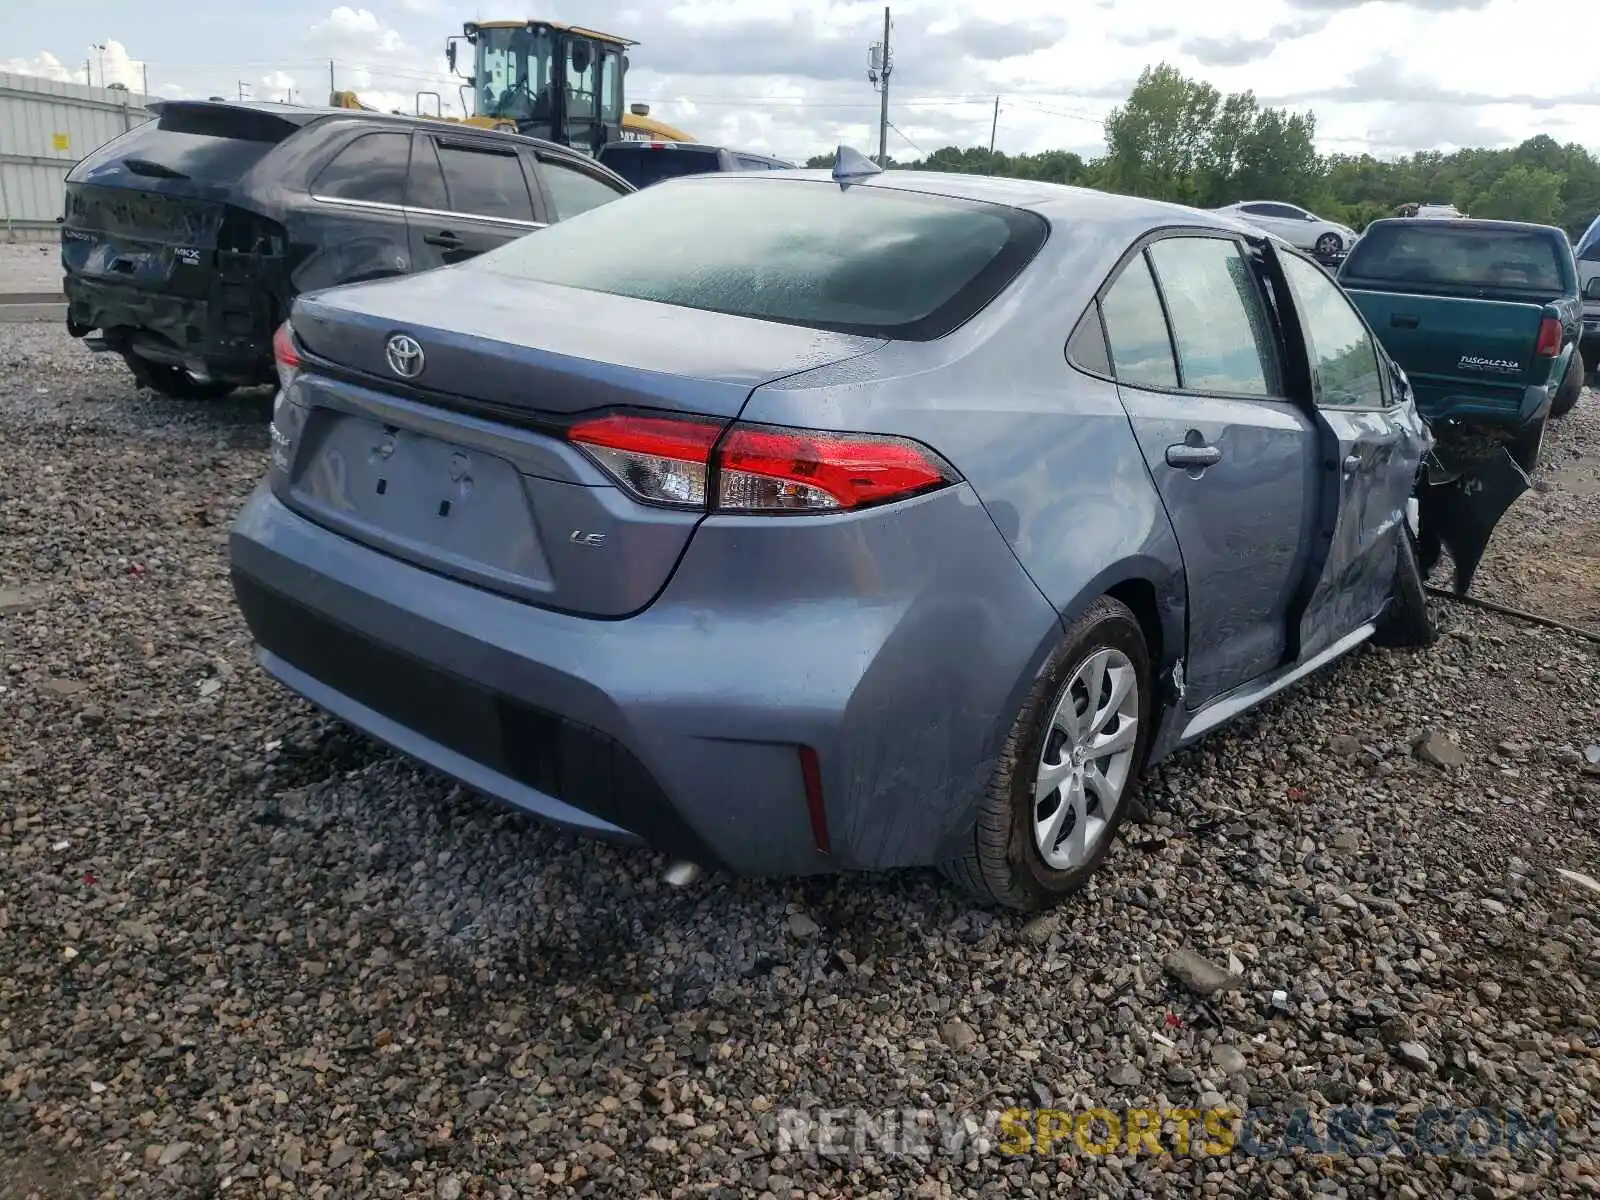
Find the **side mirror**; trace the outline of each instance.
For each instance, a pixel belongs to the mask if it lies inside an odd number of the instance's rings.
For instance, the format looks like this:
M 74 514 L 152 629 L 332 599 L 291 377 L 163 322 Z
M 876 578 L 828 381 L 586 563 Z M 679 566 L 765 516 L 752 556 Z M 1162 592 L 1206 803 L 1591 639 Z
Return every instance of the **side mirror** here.
M 1584 294 L 1585 298 L 1595 300 L 1600 300 L 1600 276 L 1596 276 L 1588 281 L 1584 289 Z

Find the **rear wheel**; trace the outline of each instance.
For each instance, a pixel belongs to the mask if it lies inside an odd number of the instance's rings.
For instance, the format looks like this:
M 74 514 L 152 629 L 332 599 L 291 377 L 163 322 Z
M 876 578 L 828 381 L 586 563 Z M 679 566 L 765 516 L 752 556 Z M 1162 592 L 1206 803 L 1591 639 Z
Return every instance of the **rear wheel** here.
M 1581 354 L 1575 347 L 1562 383 L 1551 405 L 1550 413 L 1551 417 L 1563 417 L 1573 409 L 1581 395 L 1584 382 L 1584 372 Z
M 221 399 L 236 390 L 236 385 L 216 380 L 200 380 L 184 368 L 168 364 L 151 362 L 131 352 L 125 352 L 123 356 L 139 385 L 171 398 L 183 400 Z
M 972 843 L 964 855 L 943 865 L 943 872 L 982 901 L 1030 912 L 1048 908 L 1082 887 L 1104 859 L 1123 820 L 1135 802 L 1152 720 L 1151 666 L 1146 642 L 1136 618 L 1122 603 L 1108 597 L 1099 599 L 1069 630 L 1014 725 L 982 803 Z

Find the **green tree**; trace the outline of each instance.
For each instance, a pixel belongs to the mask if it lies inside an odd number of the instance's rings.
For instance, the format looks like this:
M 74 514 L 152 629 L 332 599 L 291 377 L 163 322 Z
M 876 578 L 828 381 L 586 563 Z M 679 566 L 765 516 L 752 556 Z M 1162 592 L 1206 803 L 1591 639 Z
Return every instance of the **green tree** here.
M 1371 220 L 1394 215 L 1403 204 L 1449 201 L 1472 215 L 1557 223 L 1576 239 L 1600 213 L 1600 162 L 1579 144 L 1563 144 L 1539 134 L 1512 148 L 1467 148 L 1448 154 L 1430 150 L 1386 161 L 1368 154 L 1319 156 L 1315 150 L 1316 114 L 1262 106 L 1250 91 L 1226 95 L 1164 63 L 1145 69 L 1128 98 L 1105 122 L 1106 155 L 1093 161 L 1059 150 L 1012 156 L 980 146 L 945 146 L 917 161 L 890 161 L 888 167 L 986 174 L 1087 186 L 1210 207 L 1247 199 L 1276 199 L 1300 204 L 1361 230 Z M 833 163 L 831 154 L 812 157 L 807 166 L 827 168 Z
M 1192 203 L 1199 201 L 1200 172 L 1213 156 L 1209 139 L 1223 99 L 1211 85 L 1190 80 L 1167 63 L 1143 70 L 1126 103 L 1113 109 L 1104 126 L 1108 152 L 1103 165 L 1102 181 L 1112 189 L 1132 194 Z
M 1553 224 L 1560 219 L 1562 178 L 1550 170 L 1516 162 L 1480 194 L 1471 209 L 1473 216 Z

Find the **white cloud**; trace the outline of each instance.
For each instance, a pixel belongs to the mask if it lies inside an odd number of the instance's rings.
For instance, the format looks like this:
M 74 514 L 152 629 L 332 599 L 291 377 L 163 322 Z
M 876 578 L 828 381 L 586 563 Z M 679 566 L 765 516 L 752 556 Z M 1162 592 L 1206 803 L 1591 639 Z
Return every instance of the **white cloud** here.
M 120 84 L 135 92 L 141 91 L 144 82 L 142 61 L 131 59 L 124 44 L 110 38 L 86 50 L 85 59 L 68 64 L 47 50 L 31 58 L 17 57 L 0 60 L 0 71 L 94 86 Z
M 294 77 L 282 71 L 274 71 L 260 78 L 260 87 L 256 92 L 257 99 L 292 102 L 303 102 L 306 98 L 296 95 L 296 81 Z
M 1255 5 L 1165 0 L 989 0 L 976 10 L 967 0 L 894 0 L 896 67 L 890 91 L 891 152 L 902 158 L 946 145 L 988 144 L 995 93 L 1002 95 L 996 145 L 1009 153 L 1055 149 L 1099 153 L 1104 119 L 1145 66 L 1164 60 L 1224 91 L 1253 90 L 1262 100 L 1315 110 L 1322 149 L 1390 154 L 1469 143 L 1510 144 L 1537 133 L 1600 145 L 1600 87 L 1580 68 L 1550 69 L 1548 21 L 1528 19 L 1528 0 L 1261 0 Z M 548 0 L 534 12 L 635 38 L 627 97 L 701 139 L 802 158 L 844 142 L 876 150 L 877 98 L 865 76 L 867 45 L 881 36 L 882 0 L 669 0 L 648 7 L 635 0 Z M 253 93 L 320 103 L 326 83 L 324 61 L 334 59 L 336 84 L 376 109 L 414 111 L 418 92 L 439 92 L 448 113 L 461 114 L 460 82 L 444 64 L 444 41 L 467 18 L 505 14 L 482 0 L 362 0 L 301 12 L 263 0 L 232 0 L 249 18 L 250 42 L 183 18 L 170 0 L 120 0 L 126 17 L 167 61 L 151 64 L 151 82 L 158 94 L 235 94 L 238 79 L 256 79 Z M 32 17 L 0 16 L 0 39 L 9 47 L 49 50 L 0 62 L 0 68 L 82 81 L 80 38 Z M 1600 45 L 1600 4 L 1564 9 L 1559 24 L 1563 45 Z M 141 75 L 121 42 L 105 41 L 106 78 L 138 89 Z

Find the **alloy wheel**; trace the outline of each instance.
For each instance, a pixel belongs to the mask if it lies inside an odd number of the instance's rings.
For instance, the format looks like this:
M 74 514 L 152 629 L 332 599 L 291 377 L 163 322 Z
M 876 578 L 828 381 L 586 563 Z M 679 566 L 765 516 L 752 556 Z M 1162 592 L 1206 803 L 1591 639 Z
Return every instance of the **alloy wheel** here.
M 1047 867 L 1073 871 L 1091 860 L 1108 834 L 1134 767 L 1134 756 L 1139 738 L 1140 703 L 1138 673 L 1129 658 L 1118 649 L 1104 648 L 1093 652 L 1077 669 L 1061 693 L 1048 726 L 1036 778 L 1033 818 L 1035 846 Z

